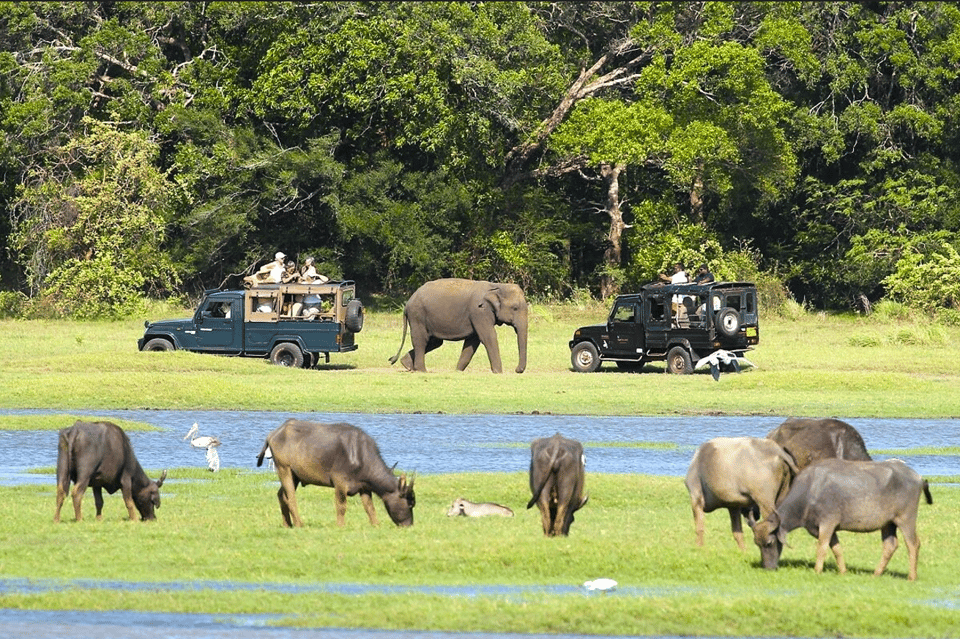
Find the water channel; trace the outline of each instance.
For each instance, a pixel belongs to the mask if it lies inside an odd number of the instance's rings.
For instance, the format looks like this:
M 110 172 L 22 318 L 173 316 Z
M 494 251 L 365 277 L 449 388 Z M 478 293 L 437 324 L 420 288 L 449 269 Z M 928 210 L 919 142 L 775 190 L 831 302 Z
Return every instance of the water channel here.
M 763 436 L 783 421 L 783 417 L 680 416 L 660 417 L 614 416 L 390 414 L 288 413 L 245 411 L 100 410 L 69 412 L 74 415 L 149 423 L 163 430 L 129 433 L 135 451 L 144 468 L 206 467 L 204 453 L 182 440 L 194 422 L 202 435 L 215 435 L 223 442 L 219 450 L 221 467 L 272 473 L 268 468 L 256 469 L 256 458 L 268 433 L 290 417 L 319 421 L 345 421 L 361 427 L 376 439 L 387 464 L 424 474 L 525 471 L 529 463 L 529 441 L 557 432 L 585 443 L 588 473 L 635 473 L 681 477 L 697 445 L 716 436 Z M 537 635 L 468 634 L 327 629 L 305 630 L 272 627 L 270 616 L 178 615 L 144 612 L 81 612 L 0 610 L 0 636 L 31 636 L 35 638 L 77 636 L 166 638 L 179 637 L 276 637 L 280 639 L 327 639 L 344 636 L 354 639 L 420 639 L 522 637 L 529 639 Z M 952 453 L 960 443 L 960 419 L 843 419 L 857 428 L 877 460 L 899 455 L 924 476 L 960 475 L 960 457 Z M 0 459 L 0 484 L 54 483 L 53 474 L 27 472 L 32 469 L 56 466 L 57 431 L 0 430 L 0 450 L 17 451 Z M 0 579 L 0 593 L 64 587 L 59 583 Z M 1 415 L 59 414 L 64 411 L 38 410 L 0 410 Z M 345 588 L 371 588 L 346 584 L 323 584 L 318 587 L 340 592 Z M 171 589 L 191 586 L 173 583 Z M 530 592 L 520 591 L 516 596 L 530 596 Z

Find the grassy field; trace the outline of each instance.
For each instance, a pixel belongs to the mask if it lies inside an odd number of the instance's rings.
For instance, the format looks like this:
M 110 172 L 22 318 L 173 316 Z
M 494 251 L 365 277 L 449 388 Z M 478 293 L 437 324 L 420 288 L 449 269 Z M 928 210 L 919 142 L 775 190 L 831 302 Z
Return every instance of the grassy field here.
M 679 477 L 587 474 L 590 503 L 578 516 L 569 538 L 544 539 L 536 510 L 523 509 L 530 493 L 524 473 L 419 475 L 414 528 L 370 527 L 356 497 L 349 504 L 345 529 L 335 526 L 332 490 L 300 488 L 303 530 L 282 529 L 273 473 L 229 470 L 214 475 L 195 469 L 171 469 L 157 523 L 127 523 L 120 495 L 107 496 L 103 522 L 93 520 L 93 495 L 86 494 L 84 522 L 53 524 L 53 485 L 0 486 L 0 579 L 54 580 L 63 587 L 0 594 L 0 607 L 25 608 L 281 614 L 289 625 L 473 631 L 647 635 L 960 637 L 960 593 L 954 567 L 960 564 L 959 478 L 935 478 L 933 506 L 921 505 L 919 531 L 923 542 L 917 583 L 906 582 L 907 552 L 901 546 L 884 577 L 870 576 L 880 556 L 879 534 L 841 534 L 850 574 L 838 575 L 831 557 L 824 575 L 813 574 L 814 539 L 801 530 L 792 532 L 778 572 L 761 570 L 758 550 L 738 551 L 725 512 L 708 514 L 706 546 L 697 548 L 687 494 Z M 482 351 L 464 374 L 454 371 L 459 345 L 449 344 L 427 356 L 428 374 L 409 374 L 386 363 L 400 343 L 399 313 L 369 313 L 356 352 L 333 356 L 320 370 L 284 370 L 260 360 L 135 351 L 144 318 L 114 323 L 0 321 L 0 408 L 95 409 L 99 408 L 252 409 L 277 411 L 622 414 L 733 414 L 939 418 L 960 416 L 960 329 L 922 322 L 808 315 L 762 321 L 760 346 L 748 357 L 758 366 L 741 374 L 669 376 L 655 363 L 640 374 L 624 374 L 611 367 L 590 375 L 571 372 L 567 342 L 576 326 L 603 320 L 604 307 L 533 307 L 528 371 L 515 375 L 516 349 L 511 329 L 500 330 L 505 374 L 491 375 Z M 460 496 L 511 505 L 516 518 L 471 520 L 445 517 L 446 506 Z M 464 588 L 458 595 L 435 591 L 346 593 L 321 589 L 327 583 L 368 584 L 411 588 L 445 586 Z M 609 596 L 577 590 L 584 580 L 612 576 L 621 588 Z M 0 429 L 52 427 L 57 418 L 0 418 Z M 121 588 L 73 584 L 72 579 L 119 581 Z M 481 586 L 519 588 L 494 594 L 469 590 Z M 188 311 L 166 310 L 150 318 L 184 316 Z M 304 591 L 285 592 L 276 585 L 304 585 Z M 200 584 L 199 592 L 163 584 Z M 232 587 L 203 586 L 207 581 L 227 581 Z
M 570 367 L 568 341 L 577 326 L 603 320 L 605 309 L 598 306 L 532 307 L 528 370 L 520 376 L 513 372 L 517 360 L 515 336 L 509 327 L 499 328 L 505 374 L 491 375 L 483 348 L 465 372 L 455 371 L 460 346 L 452 342 L 427 355 L 428 374 L 412 374 L 386 362 L 398 349 L 402 326 L 399 313 L 368 313 L 357 351 L 334 355 L 320 370 L 294 370 L 271 366 L 262 359 L 230 358 L 188 353 L 139 353 L 135 342 L 142 333 L 142 320 L 102 323 L 0 321 L 0 408 L 96 409 L 101 408 L 240 409 L 348 412 L 542 413 L 614 415 L 729 414 L 931 418 L 960 416 L 960 327 L 846 317 L 803 315 L 795 320 L 773 319 L 761 323 L 761 343 L 748 358 L 758 366 L 741 374 L 726 374 L 716 383 L 705 368 L 690 376 L 666 376 L 662 363 L 649 364 L 643 373 L 626 374 L 607 364 L 596 374 L 575 374 Z M 189 313 L 166 310 L 167 317 Z
M 92 498 L 87 496 L 84 522 L 52 523 L 53 486 L 0 488 L 2 504 L 18 504 L 0 520 L 0 572 L 5 578 L 118 580 L 129 587 L 75 587 L 0 596 L 0 607 L 280 614 L 290 625 L 476 631 L 646 635 L 651 634 L 759 636 L 955 637 L 960 624 L 955 566 L 960 565 L 960 524 L 955 516 L 960 500 L 957 486 L 934 485 L 934 506 L 921 505 L 920 528 L 922 542 L 918 582 L 906 581 L 907 549 L 899 548 L 884 577 L 871 577 L 881 551 L 879 534 L 840 534 L 850 572 L 839 576 L 831 557 L 822 575 L 814 574 L 814 539 L 802 531 L 792 532 L 778 572 L 761 570 L 755 547 L 741 553 L 733 541 L 726 512 L 708 514 L 705 546 L 697 548 L 686 493 L 679 478 L 588 474 L 589 504 L 580 512 L 568 538 L 543 538 L 536 509 L 524 510 L 528 494 L 524 473 L 427 475 L 418 477 L 415 526 L 403 530 L 387 524 L 371 528 L 357 498 L 350 500 L 344 529 L 335 526 L 332 490 L 310 487 L 299 490 L 304 529 L 282 529 L 274 479 L 270 474 L 226 471 L 214 476 L 195 469 L 173 469 L 156 522 L 145 524 L 122 521 L 125 511 L 118 496 L 107 497 L 103 522 L 94 521 Z M 458 494 L 513 505 L 515 518 L 447 518 L 445 509 Z M 359 595 L 309 588 L 323 583 L 466 587 L 459 596 L 435 592 L 376 592 Z M 617 579 L 620 589 L 608 596 L 577 590 L 583 581 L 603 576 Z M 176 589 L 173 584 L 225 580 L 251 590 L 209 587 L 196 591 Z M 492 594 L 468 590 L 481 586 L 528 587 Z M 306 586 L 303 592 L 278 590 L 277 584 Z M 565 591 L 538 590 L 567 586 Z

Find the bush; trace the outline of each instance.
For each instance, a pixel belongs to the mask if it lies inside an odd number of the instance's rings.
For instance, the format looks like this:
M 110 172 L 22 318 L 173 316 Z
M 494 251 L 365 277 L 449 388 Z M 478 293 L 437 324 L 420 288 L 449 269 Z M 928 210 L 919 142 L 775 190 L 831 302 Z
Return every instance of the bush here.
M 18 291 L 0 291 L 0 318 L 18 318 L 22 317 L 29 300 L 26 295 Z

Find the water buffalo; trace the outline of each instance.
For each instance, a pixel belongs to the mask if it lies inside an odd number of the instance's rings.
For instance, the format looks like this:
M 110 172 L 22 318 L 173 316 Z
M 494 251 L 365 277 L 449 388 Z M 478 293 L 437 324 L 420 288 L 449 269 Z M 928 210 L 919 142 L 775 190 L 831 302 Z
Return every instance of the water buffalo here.
M 754 526 L 755 543 L 760 547 L 762 565 L 768 569 L 776 569 L 787 533 L 801 526 L 818 539 L 815 572 L 822 572 L 828 546 L 833 550 L 840 573 L 846 572 L 846 568 L 836 531 L 870 532 L 880 530 L 883 544 L 882 556 L 874 574 L 882 574 L 897 547 L 897 527 L 901 529 L 908 548 L 910 565 L 908 578 L 915 581 L 920 543 L 915 530 L 921 492 L 925 494 L 928 505 L 933 503 L 927 482 L 900 460 L 894 459 L 878 462 L 860 462 L 837 459 L 827 459 L 812 464 L 799 474 L 785 499 L 776 510 Z
M 497 516 L 514 517 L 513 511 L 508 507 L 489 502 L 479 503 L 472 502 L 461 497 L 452 503 L 447 512 L 447 516 L 465 516 L 470 517 Z
M 299 514 L 295 491 L 300 484 L 334 487 L 338 526 L 345 526 L 346 497 L 359 494 L 372 525 L 378 525 L 371 494 L 376 493 L 383 501 L 391 519 L 397 526 L 413 526 L 414 478 L 408 484 L 405 475 L 397 477 L 385 463 L 373 438 L 356 426 L 344 423 L 327 424 L 289 419 L 268 435 L 257 460 L 257 467 L 261 466 L 267 451 L 272 451 L 273 461 L 281 484 L 278 495 L 284 525 L 288 527 L 303 525 Z
M 747 511 L 749 524 L 753 522 L 752 508 L 759 507 L 760 517 L 766 517 L 787 494 L 792 479 L 798 471 L 795 461 L 776 443 L 768 439 L 750 437 L 711 439 L 698 448 L 689 466 L 685 481 L 690 496 L 698 545 L 703 546 L 704 528 L 704 513 L 726 507 L 730 515 L 732 534 L 741 550 L 746 550 L 743 538 L 741 512 Z
M 57 470 L 57 488 L 55 522 L 59 522 L 61 509 L 72 481 L 75 485 L 72 495 L 76 521 L 81 521 L 81 502 L 87 486 L 92 487 L 95 499 L 97 520 L 101 520 L 103 503 L 102 489 L 112 494 L 120 489 L 131 520 L 135 520 L 138 510 L 142 520 L 155 520 L 155 508 L 160 508 L 160 489 L 166 477 L 166 469 L 156 482 L 149 479 L 135 456 L 129 438 L 119 426 L 109 422 L 85 422 L 77 420 L 74 425 L 59 431 Z
M 540 509 L 544 534 L 548 536 L 568 535 L 570 527 L 574 520 L 574 513 L 585 505 L 590 497 L 583 497 L 585 474 L 585 460 L 582 444 L 575 440 L 564 438 L 557 432 L 553 437 L 534 440 L 531 444 L 531 460 L 529 474 L 532 497 L 527 506 L 528 510 L 536 503 Z
M 864 441 L 859 432 L 851 425 L 836 419 L 812 419 L 791 417 L 767 434 L 767 438 L 776 442 L 789 452 L 801 470 L 814 462 L 828 458 L 837 458 L 855 461 L 871 461 L 871 457 L 867 451 Z

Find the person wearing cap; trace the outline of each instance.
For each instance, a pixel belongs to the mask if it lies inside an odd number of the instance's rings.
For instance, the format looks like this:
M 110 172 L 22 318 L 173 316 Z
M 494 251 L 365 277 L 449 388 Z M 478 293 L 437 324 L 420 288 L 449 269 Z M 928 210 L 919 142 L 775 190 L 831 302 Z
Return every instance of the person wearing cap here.
M 301 281 L 307 283 L 325 283 L 329 281 L 329 278 L 317 272 L 314 263 L 314 257 L 306 257 L 305 264 L 301 272 Z
M 281 252 L 276 252 L 274 261 L 263 265 L 257 272 L 250 276 L 244 278 L 245 285 L 249 284 L 248 288 L 257 286 L 261 284 L 280 284 L 284 273 L 284 262 L 285 254 Z

